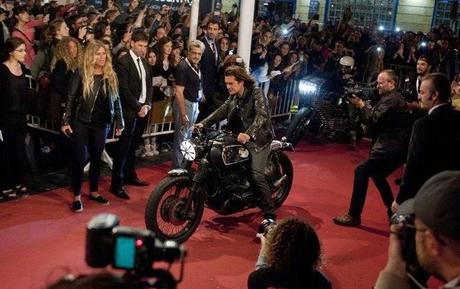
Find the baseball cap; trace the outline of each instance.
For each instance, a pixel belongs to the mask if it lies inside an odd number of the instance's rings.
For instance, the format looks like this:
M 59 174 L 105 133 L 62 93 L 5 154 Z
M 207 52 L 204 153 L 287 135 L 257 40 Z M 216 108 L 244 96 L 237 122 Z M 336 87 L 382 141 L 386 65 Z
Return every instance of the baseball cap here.
M 397 214 L 402 215 L 415 214 L 416 218 L 420 219 L 426 226 L 438 234 L 456 240 L 460 240 L 460 171 L 444 171 L 433 176 L 422 186 L 414 198 L 403 202 L 398 210 Z

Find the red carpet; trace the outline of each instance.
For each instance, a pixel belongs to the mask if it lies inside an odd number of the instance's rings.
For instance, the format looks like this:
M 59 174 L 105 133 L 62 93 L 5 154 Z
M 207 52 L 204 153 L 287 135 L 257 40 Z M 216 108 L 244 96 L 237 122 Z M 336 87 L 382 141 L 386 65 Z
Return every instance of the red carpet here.
M 330 278 L 335 289 L 354 289 L 371 288 L 386 259 L 388 229 L 385 210 L 375 187 L 371 183 L 361 228 L 345 228 L 334 225 L 330 218 L 347 211 L 349 201 L 354 168 L 358 162 L 366 157 L 369 144 L 363 143 L 357 152 L 350 152 L 342 145 L 325 145 L 319 146 L 301 145 L 295 153 L 288 153 L 294 165 L 294 184 L 291 194 L 284 205 L 278 211 L 279 217 L 294 216 L 307 219 L 314 224 L 322 241 L 324 251 L 322 268 Z M 87 195 L 83 198 L 85 209 L 80 215 L 70 211 L 71 193 L 65 188 L 0 204 L 0 288 L 31 289 L 44 287 L 63 273 L 69 271 L 81 273 L 93 270 L 84 265 L 85 225 L 96 214 L 106 212 L 119 214 L 123 225 L 144 228 L 144 208 L 150 189 L 166 174 L 169 164 L 140 169 L 140 175 L 152 184 L 148 188 L 127 187 L 133 199 L 123 202 L 107 193 L 110 178 L 105 177 L 101 184 L 101 192 L 110 199 L 111 205 L 106 208 L 87 200 Z M 260 245 L 255 241 L 255 233 L 260 217 L 257 210 L 231 216 L 224 217 L 207 210 L 198 230 L 186 244 L 188 255 L 186 259 L 185 276 L 178 288 L 246 288 L 247 275 L 253 269 Z

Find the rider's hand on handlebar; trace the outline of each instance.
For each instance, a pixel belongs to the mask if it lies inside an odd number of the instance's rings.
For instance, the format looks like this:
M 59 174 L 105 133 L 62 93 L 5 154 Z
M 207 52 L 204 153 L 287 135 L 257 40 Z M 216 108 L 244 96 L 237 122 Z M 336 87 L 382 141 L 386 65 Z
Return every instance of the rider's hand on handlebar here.
M 248 134 L 244 133 L 239 133 L 237 139 L 238 142 L 244 144 L 248 142 L 249 142 L 250 138 L 250 136 Z
M 198 124 L 194 124 L 193 129 L 195 131 L 199 131 L 204 127 L 202 123 L 196 123 Z

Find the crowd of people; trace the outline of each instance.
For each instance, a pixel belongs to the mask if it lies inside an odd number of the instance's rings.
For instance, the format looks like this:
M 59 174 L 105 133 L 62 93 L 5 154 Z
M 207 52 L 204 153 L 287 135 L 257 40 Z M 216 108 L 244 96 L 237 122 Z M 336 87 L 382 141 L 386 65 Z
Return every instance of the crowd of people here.
M 348 8 L 338 24 L 325 23 L 321 30 L 315 14 L 307 23 L 285 15 L 255 18 L 249 68 L 237 52 L 238 24 L 238 7 L 234 6 L 230 12 L 205 15 L 198 29 L 198 40 L 189 41 L 191 9 L 184 2 L 176 7 L 165 5 L 157 8 L 132 0 L 126 8 L 111 0 L 104 1 L 101 10 L 82 2 L 60 6 L 55 0 L 44 5 L 38 0 L 11 4 L 2 1 L 0 8 L 0 51 L 4 51 L 0 70 L 0 135 L 2 156 L 1 197 L 27 193 L 24 143 L 27 135 L 26 114 L 36 113 L 50 120 L 69 140 L 73 199 L 71 207 L 74 212 L 83 212 L 82 190 L 83 170 L 89 155 L 89 201 L 108 206 L 109 200 L 100 193 L 98 187 L 102 155 L 110 128 L 119 137 L 113 156 L 114 162 L 110 192 L 120 199 L 130 199 L 126 185 L 145 186 L 149 184 L 137 177 L 135 150 L 143 143 L 142 136 L 152 114 L 152 107 L 161 104 L 174 113 L 173 170 L 184 166 L 179 146 L 181 141 L 189 137 L 192 127 L 209 126 L 225 120 L 238 136 L 239 143 L 251 143 L 251 172 L 257 191 L 261 196 L 264 219 L 274 227 L 265 244 L 265 236 L 261 235 L 262 251 L 254 273 L 250 275 L 249 288 L 267 288 L 264 284 L 297 288 L 306 284 L 315 288 L 331 288 L 330 282 L 316 269 L 320 259 L 320 246 L 315 231 L 307 224 L 298 220 L 283 221 L 276 225 L 273 204 L 263 172 L 273 134 L 269 113 L 283 95 L 288 80 L 313 76 L 326 79 L 337 79 L 343 56 L 353 56 L 355 72 L 352 77 L 361 82 L 376 82 L 380 99 L 371 104 L 353 95 L 349 100 L 372 131 L 373 141 L 369 157 L 356 168 L 351 204 L 348 213 L 333 219 L 337 225 L 359 226 L 367 192 L 368 178 L 372 178 L 380 192 L 389 217 L 398 212 L 407 200 L 415 197 L 416 232 L 433 242 L 453 249 L 445 257 L 432 245 L 430 253 L 447 259 L 440 266 L 449 266 L 452 259 L 458 269 L 458 221 L 448 217 L 456 231 L 442 229 L 434 215 L 426 215 L 416 208 L 418 204 L 425 209 L 439 204 L 417 199 L 439 190 L 440 186 L 422 185 L 433 176 L 445 170 L 460 170 L 460 159 L 455 151 L 460 144 L 460 139 L 455 124 L 459 122 L 460 89 L 459 58 L 460 39 L 449 28 L 439 27 L 428 33 L 378 31 L 375 27 L 364 27 L 353 21 L 352 11 Z M 388 279 L 398 282 L 406 282 L 399 270 L 403 263 L 394 251 L 398 241 L 393 236 L 390 242 L 390 260 L 375 288 L 388 288 Z M 399 192 L 395 200 L 386 177 L 406 162 L 406 167 Z M 427 266 L 426 270 L 458 285 L 458 274 Z M 414 75 L 396 75 L 395 71 L 385 68 L 397 66 L 413 67 Z M 459 189 L 458 175 L 450 176 L 445 192 Z M 268 96 L 256 86 L 269 82 Z M 295 242 L 286 249 L 282 247 L 291 241 Z M 397 91 L 399 87 L 406 91 L 404 95 Z M 147 138 L 145 149 L 152 145 Z M 436 210 L 446 209 L 442 204 Z

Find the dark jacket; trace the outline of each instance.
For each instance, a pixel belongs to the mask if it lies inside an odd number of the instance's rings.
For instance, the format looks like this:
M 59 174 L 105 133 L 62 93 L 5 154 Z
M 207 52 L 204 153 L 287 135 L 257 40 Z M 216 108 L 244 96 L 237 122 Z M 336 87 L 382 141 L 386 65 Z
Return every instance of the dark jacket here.
M 370 153 L 370 157 L 380 157 L 384 155 L 396 155 L 401 156 L 406 154 L 410 135 L 411 124 L 409 112 L 407 108 L 406 103 L 401 94 L 395 90 L 394 90 L 383 96 L 374 107 L 365 106 L 361 111 L 362 113 L 362 117 L 366 122 L 373 140 Z
M 138 70 L 129 52 L 118 60 L 117 72 L 119 83 L 119 90 L 124 118 L 129 119 L 136 118 L 142 106 L 139 102 L 139 97 L 142 90 L 142 85 Z M 146 100 L 144 105 L 152 106 L 152 95 L 153 89 L 152 84 L 151 69 L 145 59 L 142 59 L 142 63 L 146 74 Z
M 248 278 L 248 289 L 265 289 L 274 287 L 278 288 L 301 289 L 331 289 L 332 287 L 331 283 L 320 271 L 307 272 L 302 276 L 304 280 L 296 280 L 290 276 L 285 276 L 277 272 L 273 269 L 269 267 L 265 267 L 252 272 Z
M 85 101 L 90 101 L 93 103 L 85 103 L 93 109 L 97 98 L 93 95 L 83 98 L 83 90 L 81 74 L 78 72 L 73 75 L 68 88 L 68 94 L 66 104 L 65 112 L 63 116 L 62 125 L 69 125 L 73 121 L 77 119 L 87 121 L 85 122 L 90 122 L 91 115 L 83 115 L 81 108 Z M 117 124 L 117 128 L 124 128 L 123 114 L 121 109 L 120 98 L 118 95 L 112 95 L 108 87 L 107 81 L 103 83 L 107 88 L 107 97 L 109 98 L 110 118 L 110 122 L 111 124 L 115 118 Z M 92 94 L 98 93 L 99 89 L 94 89 Z
M 404 201 L 415 196 L 422 185 L 432 176 L 445 170 L 460 170 L 460 156 L 459 152 L 460 144 L 460 130 L 457 128 L 460 123 L 460 112 L 455 110 L 448 103 L 433 110 L 432 113 L 416 121 L 413 127 L 412 134 L 410 141 L 406 166 L 399 193 L 396 200 L 399 205 Z
M 267 98 L 264 95 L 261 89 L 257 87 L 249 88 L 245 88 L 244 94 L 240 100 L 241 108 L 241 117 L 243 125 L 246 129 L 246 134 L 248 134 L 258 147 L 263 147 L 271 142 L 274 136 L 273 128 L 271 122 Z M 230 120 L 233 112 L 237 105 L 238 100 L 238 96 L 232 95 L 221 106 L 205 119 L 201 122 L 206 128 L 217 122 L 225 119 Z
M 217 62 L 213 52 L 206 38 L 202 38 L 201 40 L 205 46 L 205 49 L 202 56 L 200 63 L 200 68 L 202 73 L 203 79 L 202 83 L 203 87 L 203 92 L 205 97 L 211 99 L 216 89 L 218 74 L 217 76 L 219 62 L 221 61 L 219 58 L 220 53 L 217 52 L 218 56 Z M 217 51 L 219 51 L 218 46 L 216 41 L 215 43 Z

